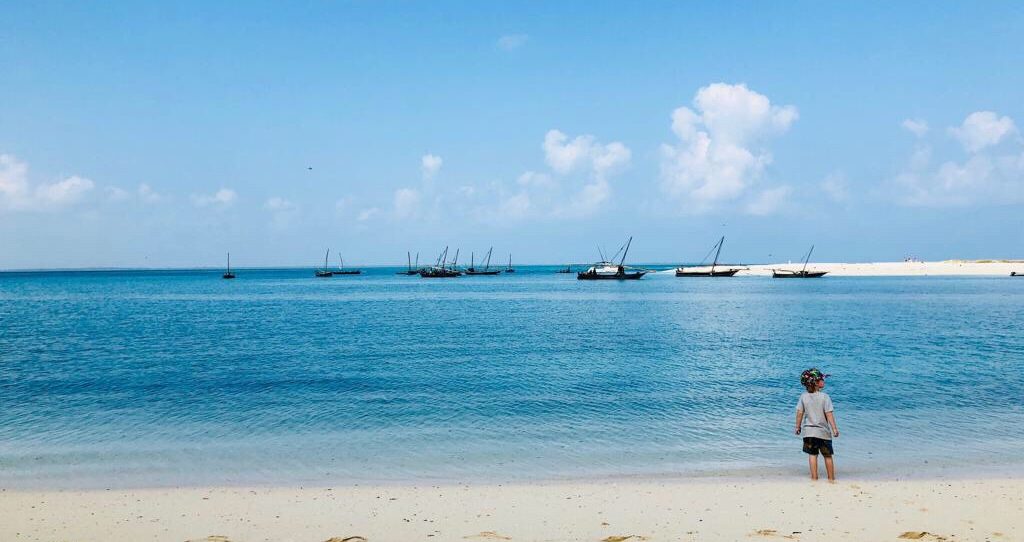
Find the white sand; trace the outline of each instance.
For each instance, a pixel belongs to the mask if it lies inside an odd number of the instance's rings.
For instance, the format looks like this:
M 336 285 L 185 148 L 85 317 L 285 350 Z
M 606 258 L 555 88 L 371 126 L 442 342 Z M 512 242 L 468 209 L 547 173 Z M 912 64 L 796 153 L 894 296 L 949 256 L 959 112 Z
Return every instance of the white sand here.
M 1024 480 L 886 481 L 753 481 L 695 480 L 562 483 L 510 485 L 391 487 L 162 489 L 97 491 L 0 491 L 0 540 L 89 541 L 200 540 L 321 542 L 359 536 L 373 542 L 428 540 L 614 541 L 747 540 L 866 541 L 902 540 L 997 541 L 1024 540 Z
M 886 262 L 864 263 L 830 263 L 810 262 L 806 268 L 811 271 L 828 271 L 829 276 L 982 276 L 1009 276 L 1014 270 L 1019 274 L 1024 274 L 1024 261 L 994 260 L 949 260 L 938 262 Z M 802 262 L 754 265 L 736 275 L 771 275 L 771 269 L 801 270 Z

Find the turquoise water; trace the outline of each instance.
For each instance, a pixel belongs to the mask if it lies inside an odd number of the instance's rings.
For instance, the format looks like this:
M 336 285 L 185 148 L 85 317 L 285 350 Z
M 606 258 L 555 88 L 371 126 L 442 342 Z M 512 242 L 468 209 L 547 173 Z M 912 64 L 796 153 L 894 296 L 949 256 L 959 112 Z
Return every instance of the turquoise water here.
M 554 273 L 555 267 L 526 267 L 509 276 L 430 280 L 393 275 L 394 269 L 374 269 L 362 276 L 313 279 L 311 270 L 240 270 L 238 280 L 224 281 L 213 271 L 0 273 L 0 487 L 61 487 L 541 480 L 619 476 L 802 475 L 805 463 L 792 429 L 800 370 L 816 365 L 833 374 L 828 386 L 842 434 L 835 447 L 842 475 L 870 477 L 943 475 L 952 471 L 1020 472 L 1024 457 L 1024 280 L 1004 278 L 840 278 L 780 281 L 767 278 L 679 279 L 665 273 L 630 282 L 589 282 Z

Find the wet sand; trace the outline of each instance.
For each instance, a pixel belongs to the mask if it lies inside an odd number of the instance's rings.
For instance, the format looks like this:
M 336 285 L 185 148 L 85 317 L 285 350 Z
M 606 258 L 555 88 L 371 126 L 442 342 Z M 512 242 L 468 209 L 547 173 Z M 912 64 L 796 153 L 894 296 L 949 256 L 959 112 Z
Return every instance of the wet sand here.
M 242 542 L 260 541 L 331 542 L 442 540 L 602 541 L 607 542 L 729 540 L 881 541 L 888 540 L 1007 541 L 1024 540 L 1024 483 L 1023 479 L 876 481 L 744 481 L 725 479 L 484 485 L 323 487 L 317 488 L 202 488 L 66 491 L 0 490 L 0 541 L 139 541 L 144 540 Z

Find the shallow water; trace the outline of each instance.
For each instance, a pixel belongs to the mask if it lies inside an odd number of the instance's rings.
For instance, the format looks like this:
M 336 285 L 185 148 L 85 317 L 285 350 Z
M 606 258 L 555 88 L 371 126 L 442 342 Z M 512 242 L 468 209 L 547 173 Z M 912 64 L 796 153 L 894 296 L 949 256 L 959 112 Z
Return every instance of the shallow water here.
M 1002 278 L 840 278 L 788 282 L 759 277 L 678 279 L 666 273 L 620 283 L 579 281 L 550 267 L 526 267 L 508 276 L 430 280 L 394 275 L 394 269 L 371 269 L 366 275 L 314 280 L 311 270 L 239 270 L 236 281 L 220 280 L 218 271 L 0 273 L 0 487 L 60 487 L 540 480 L 618 476 L 689 475 L 741 472 L 762 475 L 801 473 L 805 463 L 792 429 L 800 370 L 815 365 L 834 375 L 826 390 L 833 398 L 842 435 L 835 445 L 842 472 L 860 476 L 940 475 L 951 471 L 1021 472 L 1024 461 L 1024 281 Z

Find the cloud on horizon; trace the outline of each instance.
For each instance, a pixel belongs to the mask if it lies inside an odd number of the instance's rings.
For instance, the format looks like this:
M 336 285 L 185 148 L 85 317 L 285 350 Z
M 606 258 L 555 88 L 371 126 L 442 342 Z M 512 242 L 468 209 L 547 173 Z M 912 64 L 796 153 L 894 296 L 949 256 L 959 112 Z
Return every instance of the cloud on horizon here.
M 28 165 L 12 155 L 0 153 L 0 208 L 25 211 L 53 210 L 74 204 L 82 200 L 84 196 L 95 188 L 95 183 L 91 180 L 77 175 L 73 175 L 53 183 L 33 184 L 28 177 Z

